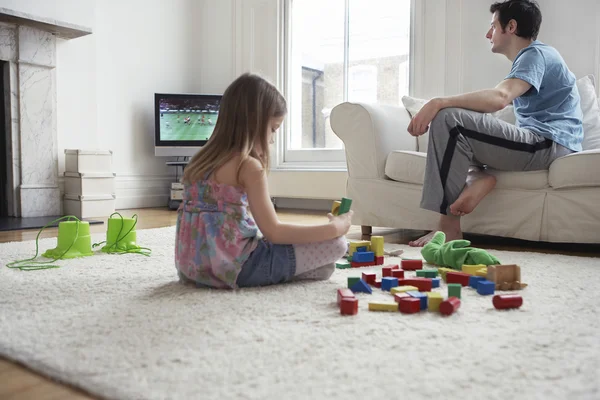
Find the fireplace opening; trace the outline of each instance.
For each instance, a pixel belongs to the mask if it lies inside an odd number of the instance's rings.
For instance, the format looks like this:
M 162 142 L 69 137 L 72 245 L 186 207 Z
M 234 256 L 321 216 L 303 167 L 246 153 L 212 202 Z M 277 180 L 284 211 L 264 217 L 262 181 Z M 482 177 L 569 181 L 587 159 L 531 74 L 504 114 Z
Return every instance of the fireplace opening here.
M 5 108 L 8 104 L 7 100 L 10 96 L 8 66 L 8 62 L 4 61 L 0 61 L 0 138 L 0 158 L 3 162 L 0 162 L 0 217 L 5 217 L 9 215 L 9 173 L 12 162 L 11 154 L 9 150 L 11 147 L 11 141 L 9 128 L 11 121 L 7 121 L 6 115 L 10 115 Z

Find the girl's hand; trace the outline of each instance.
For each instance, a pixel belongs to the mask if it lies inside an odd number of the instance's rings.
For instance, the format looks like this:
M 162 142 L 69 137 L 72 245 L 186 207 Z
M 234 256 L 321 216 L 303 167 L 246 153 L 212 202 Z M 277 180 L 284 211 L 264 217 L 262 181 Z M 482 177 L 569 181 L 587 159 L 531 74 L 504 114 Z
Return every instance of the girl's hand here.
M 353 213 L 352 209 L 350 211 L 344 214 L 336 216 L 330 213 L 327 214 L 330 222 L 336 227 L 337 237 L 345 235 L 349 231 L 351 224 Z

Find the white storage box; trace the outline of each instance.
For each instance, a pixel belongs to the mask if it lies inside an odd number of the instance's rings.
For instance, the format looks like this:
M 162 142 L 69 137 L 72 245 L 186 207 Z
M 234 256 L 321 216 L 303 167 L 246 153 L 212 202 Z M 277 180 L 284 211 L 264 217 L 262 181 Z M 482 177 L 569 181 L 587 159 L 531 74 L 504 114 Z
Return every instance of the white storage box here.
M 171 200 L 182 200 L 183 198 L 183 190 L 171 190 Z
M 63 203 L 64 215 L 73 215 L 79 218 L 98 217 L 107 217 L 115 212 L 116 195 L 109 195 L 86 196 L 65 194 Z
M 171 189 L 174 190 L 184 190 L 184 184 L 179 182 L 172 182 L 171 185 Z
M 102 195 L 109 194 L 111 195 L 115 193 L 115 173 L 87 173 L 65 172 L 64 175 L 64 190 L 65 194 L 74 195 L 81 195 L 85 196 L 92 195 Z
M 65 172 L 76 172 L 80 173 L 84 172 L 107 173 L 112 173 L 112 151 L 108 150 L 85 150 L 65 149 Z

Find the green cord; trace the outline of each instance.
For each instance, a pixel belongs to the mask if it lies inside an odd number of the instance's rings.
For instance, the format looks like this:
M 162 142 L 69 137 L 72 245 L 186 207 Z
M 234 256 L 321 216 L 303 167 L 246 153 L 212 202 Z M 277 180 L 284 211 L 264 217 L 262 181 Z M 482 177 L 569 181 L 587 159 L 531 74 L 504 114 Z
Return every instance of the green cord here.
M 121 235 L 124 225 L 123 216 L 119 212 L 115 212 L 109 216 L 109 220 L 112 216 L 117 215 L 121 218 L 121 224 L 119 232 L 117 235 L 117 238 L 114 243 L 110 245 L 106 252 L 109 254 L 116 254 L 120 255 L 125 254 L 139 254 L 147 256 L 150 256 L 152 250 L 148 248 L 143 247 L 139 247 L 139 245 L 137 249 L 117 250 L 117 246 L 128 234 L 134 230 L 137 224 L 138 220 L 137 214 L 133 214 L 134 223 L 130 229 L 122 236 Z M 93 248 L 107 242 L 105 241 L 93 244 Z
M 51 264 L 54 262 L 62 258 L 71 248 L 77 239 L 78 235 L 79 224 L 76 225 L 76 232 L 73 241 L 63 254 L 49 261 L 33 261 L 37 258 L 39 251 L 39 237 L 44 229 L 55 223 L 65 219 L 74 219 L 81 222 L 77 217 L 71 216 L 64 216 L 53 221 L 41 228 L 36 237 L 36 251 L 34 257 L 27 259 L 12 262 L 6 265 L 8 268 L 17 269 L 24 271 L 38 270 L 55 268 L 59 268 L 60 266 Z

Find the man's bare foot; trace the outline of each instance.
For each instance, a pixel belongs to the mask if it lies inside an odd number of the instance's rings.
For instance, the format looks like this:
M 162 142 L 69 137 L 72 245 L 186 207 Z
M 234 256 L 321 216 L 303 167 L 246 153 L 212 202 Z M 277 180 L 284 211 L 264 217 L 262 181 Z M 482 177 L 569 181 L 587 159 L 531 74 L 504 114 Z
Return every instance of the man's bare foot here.
M 494 176 L 482 173 L 475 174 L 467 180 L 467 185 L 454 203 L 450 207 L 450 212 L 456 216 L 463 216 L 472 212 L 480 202 L 496 185 L 496 179 Z
M 414 247 L 422 247 L 430 241 L 436 232 L 441 231 L 445 233 L 446 237 L 446 242 L 463 238 L 462 233 L 460 226 L 460 218 L 454 217 L 455 216 L 440 215 L 440 221 L 438 226 L 438 230 L 430 232 L 430 233 L 416 240 L 409 242 L 409 246 Z

